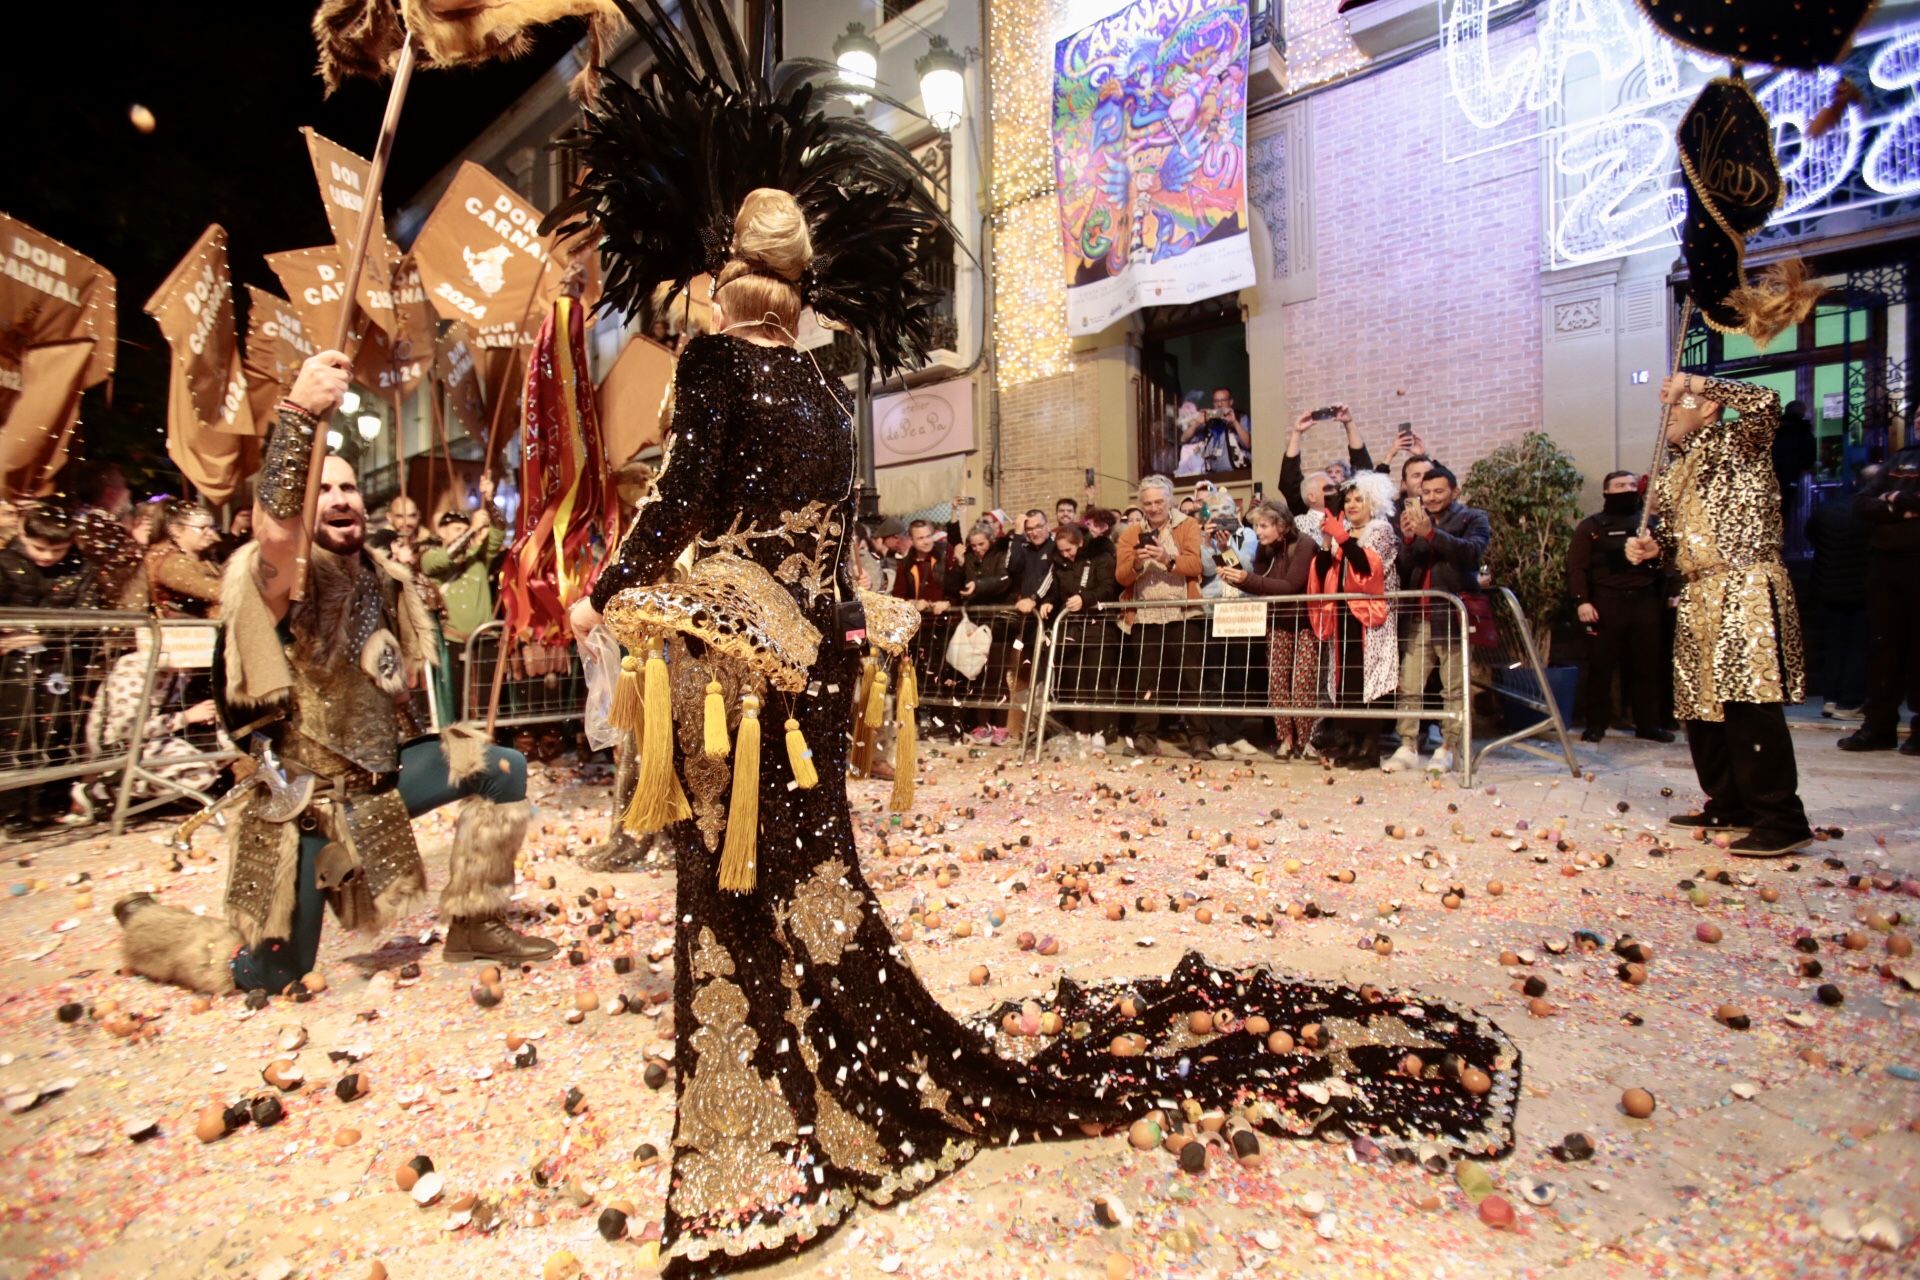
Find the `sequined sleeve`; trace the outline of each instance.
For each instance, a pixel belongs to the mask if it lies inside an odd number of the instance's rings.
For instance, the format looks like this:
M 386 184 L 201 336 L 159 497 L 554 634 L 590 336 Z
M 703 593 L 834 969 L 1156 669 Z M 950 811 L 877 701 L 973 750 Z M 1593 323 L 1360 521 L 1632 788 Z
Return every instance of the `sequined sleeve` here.
M 731 510 L 725 500 L 726 478 L 737 461 L 729 457 L 731 447 L 727 419 L 726 340 L 704 337 L 689 344 L 678 363 L 674 381 L 672 422 L 653 487 L 636 509 L 631 530 L 622 543 L 619 556 L 597 580 L 591 597 L 598 610 L 621 590 L 658 581 L 697 532 L 705 515 Z
M 1748 450 L 1770 450 L 1781 418 L 1780 398 L 1776 390 L 1756 384 L 1717 378 L 1703 378 L 1703 395 L 1708 399 L 1726 406 L 1737 413 L 1739 417 L 1725 422 L 1723 429 Z
M 116 599 L 142 565 L 146 551 L 134 538 L 126 527 L 100 510 L 89 508 L 81 513 L 74 523 L 75 544 L 84 556 L 98 566 L 102 594 Z

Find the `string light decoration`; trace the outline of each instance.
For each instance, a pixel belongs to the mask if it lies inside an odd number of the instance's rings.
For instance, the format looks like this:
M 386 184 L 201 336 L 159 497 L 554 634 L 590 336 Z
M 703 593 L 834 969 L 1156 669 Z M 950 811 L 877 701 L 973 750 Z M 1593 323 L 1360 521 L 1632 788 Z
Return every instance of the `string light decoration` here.
M 1050 192 L 994 214 L 995 327 L 998 370 L 1003 389 L 1072 371 L 1073 366 L 1066 314 L 1066 285 L 1061 254 L 1058 205 Z
M 1332 80 L 1364 66 L 1370 59 L 1351 39 L 1348 20 L 1338 13 L 1339 0 L 1289 0 L 1280 7 L 1284 17 L 1286 79 L 1289 91 L 1296 91 Z
M 1066 282 L 1059 241 L 1059 218 L 1051 127 L 1055 28 L 1065 9 L 1064 0 L 998 0 L 989 7 L 988 57 L 993 89 L 990 207 L 994 225 L 994 330 L 998 378 L 1003 390 L 1072 370 L 1073 365 L 1066 321 Z

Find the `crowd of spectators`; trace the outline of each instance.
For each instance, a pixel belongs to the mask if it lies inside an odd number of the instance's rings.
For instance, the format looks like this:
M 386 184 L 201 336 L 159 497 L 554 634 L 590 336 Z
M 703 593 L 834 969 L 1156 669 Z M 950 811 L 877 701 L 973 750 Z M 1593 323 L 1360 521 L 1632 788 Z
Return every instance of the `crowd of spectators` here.
M 1054 645 L 1052 702 L 1106 704 L 1107 708 L 1064 717 L 1090 750 L 1167 757 L 1318 758 L 1357 768 L 1455 767 L 1459 725 L 1449 721 L 1432 756 L 1422 761 L 1422 715 L 1432 697 L 1461 698 L 1461 630 L 1451 609 L 1428 613 L 1380 598 L 1401 588 L 1472 595 L 1483 591 L 1482 566 L 1492 534 L 1485 514 L 1460 502 L 1457 476 L 1431 458 L 1418 434 L 1403 426 L 1386 461 L 1376 464 L 1346 406 L 1333 406 L 1294 422 L 1274 496 L 1255 485 L 1255 501 L 1245 510 L 1225 485 L 1202 476 L 1187 486 L 1159 474 L 1141 480 L 1134 505 L 1115 512 L 1071 496 L 1013 517 L 997 509 L 967 520 L 968 499 L 956 495 L 950 522 L 883 520 L 866 540 L 856 566 L 861 585 L 913 601 L 927 617 L 916 642 L 924 696 L 929 680 L 957 708 L 929 714 L 930 729 L 952 728 L 984 746 L 1017 737 L 1045 626 Z M 1293 601 L 1269 607 L 1264 635 L 1221 634 L 1204 602 L 1244 597 Z M 1345 455 L 1310 473 L 1301 464 L 1304 439 L 1318 421 L 1344 432 Z M 1230 708 L 1237 714 L 1158 713 L 1154 706 Z M 1342 714 L 1260 714 L 1264 707 L 1336 710 Z M 1397 728 L 1395 751 L 1381 755 Z

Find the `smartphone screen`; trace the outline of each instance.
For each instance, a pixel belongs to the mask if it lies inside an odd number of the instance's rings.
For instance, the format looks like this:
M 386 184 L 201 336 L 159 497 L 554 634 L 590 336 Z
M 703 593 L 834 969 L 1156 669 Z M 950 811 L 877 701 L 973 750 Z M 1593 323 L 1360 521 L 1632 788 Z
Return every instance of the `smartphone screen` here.
M 1264 496 L 1263 483 L 1255 480 L 1252 487 L 1252 493 L 1255 504 L 1262 501 Z
M 1084 470 L 1085 486 L 1091 488 L 1095 483 L 1095 469 L 1087 466 Z

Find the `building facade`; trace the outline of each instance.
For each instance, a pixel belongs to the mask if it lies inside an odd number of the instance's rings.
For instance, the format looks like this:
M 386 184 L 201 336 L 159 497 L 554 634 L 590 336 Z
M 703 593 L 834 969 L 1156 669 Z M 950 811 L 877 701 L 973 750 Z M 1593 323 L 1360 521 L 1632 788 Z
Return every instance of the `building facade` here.
M 1670 132 L 1694 91 L 1720 68 L 1659 40 L 1627 0 L 1379 0 L 1340 16 L 1336 0 L 1250 0 L 1246 172 L 1255 282 L 1234 294 L 1177 307 L 1145 307 L 1086 337 L 1068 334 L 1052 131 L 1054 44 L 1124 6 L 1120 0 L 815 0 L 779 5 L 782 54 L 830 59 L 853 23 L 876 45 L 876 92 L 914 110 L 863 109 L 923 159 L 959 233 L 934 267 L 951 298 L 949 343 L 930 368 L 874 391 L 879 430 L 928 398 L 929 384 L 971 378 L 941 401 L 942 448 L 883 451 L 878 483 L 884 512 L 949 516 L 955 495 L 1014 511 L 1080 493 L 1091 468 L 1101 502 L 1123 506 L 1141 475 L 1176 463 L 1169 428 L 1181 398 L 1224 385 L 1252 423 L 1252 460 L 1228 482 L 1245 500 L 1257 480 L 1271 490 L 1294 416 L 1322 405 L 1347 404 L 1378 459 L 1405 422 L 1455 471 L 1531 429 L 1549 432 L 1596 485 L 1607 470 L 1646 468 L 1658 422 L 1657 386 L 1675 359 L 1683 281 L 1674 233 L 1685 203 Z M 1754 74 L 1755 90 L 1774 117 L 1789 199 L 1749 260 L 1801 253 L 1835 289 L 1816 318 L 1763 351 L 1695 324 L 1681 352 L 1687 367 L 1761 379 L 1807 406 L 1819 453 L 1812 484 L 1841 486 L 1861 463 L 1907 440 L 1908 289 L 1920 212 L 1920 0 L 1881 4 L 1844 71 L 1867 93 L 1818 141 L 1802 132 L 1839 74 Z M 464 152 L 543 209 L 559 198 L 566 175 L 549 145 L 575 117 L 566 89 L 579 55 L 564 60 Z M 922 118 L 917 63 L 937 36 L 965 59 L 965 109 L 947 133 Z M 459 162 L 397 212 L 395 237 L 405 244 Z M 831 374 L 855 374 L 852 349 L 818 330 L 802 335 Z M 628 336 L 619 319 L 604 318 L 594 337 L 595 366 L 603 370 Z M 1316 426 L 1305 439 L 1309 467 L 1344 452 L 1335 428 Z M 407 413 L 406 453 L 431 449 L 425 413 Z M 624 73 L 643 66 L 645 49 L 632 45 L 613 59 Z

